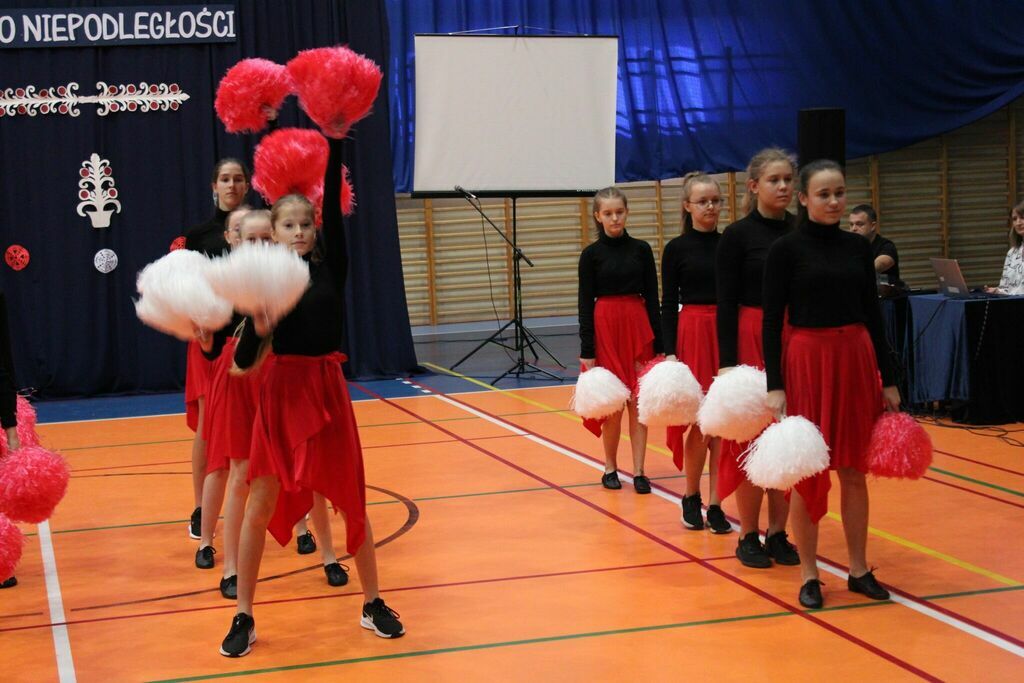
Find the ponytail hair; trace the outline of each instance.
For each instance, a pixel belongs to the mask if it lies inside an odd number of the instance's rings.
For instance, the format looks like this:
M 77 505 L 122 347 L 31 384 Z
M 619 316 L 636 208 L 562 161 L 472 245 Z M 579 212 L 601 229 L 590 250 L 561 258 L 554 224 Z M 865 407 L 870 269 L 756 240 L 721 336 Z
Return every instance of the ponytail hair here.
M 609 186 L 598 191 L 594 196 L 592 204 L 592 215 L 598 213 L 601 205 L 604 200 L 613 199 L 618 199 L 622 201 L 624 206 L 628 209 L 628 200 L 625 194 L 615 186 Z M 602 232 L 602 227 L 594 216 L 594 221 L 598 237 Z
M 787 162 L 795 173 L 796 167 L 793 156 L 784 149 L 777 147 L 770 147 L 761 150 L 752 157 L 747 168 L 748 180 L 758 180 L 768 165 L 775 162 Z M 756 206 L 756 196 L 748 187 L 741 202 L 741 210 L 743 215 L 749 214 Z
M 685 204 L 688 200 L 694 186 L 700 184 L 709 184 L 715 186 L 721 195 L 721 188 L 718 182 L 709 175 L 702 171 L 692 171 L 683 176 L 681 192 L 682 202 L 682 227 L 681 232 L 686 233 L 692 228 L 693 222 L 692 215 L 685 209 Z
M 841 174 L 845 179 L 845 172 L 841 165 L 833 160 L 823 159 L 817 159 L 803 166 L 800 170 L 798 191 L 806 195 L 811 179 L 820 172 L 829 171 L 835 171 Z M 798 223 L 803 223 L 808 220 L 808 213 L 806 207 L 800 202 L 798 214 Z

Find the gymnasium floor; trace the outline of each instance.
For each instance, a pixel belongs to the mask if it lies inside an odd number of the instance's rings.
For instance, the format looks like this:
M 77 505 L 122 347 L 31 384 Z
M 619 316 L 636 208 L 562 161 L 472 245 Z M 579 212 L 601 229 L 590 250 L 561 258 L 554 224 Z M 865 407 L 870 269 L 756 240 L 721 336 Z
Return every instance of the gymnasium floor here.
M 235 608 L 216 591 L 220 572 L 194 569 L 195 542 L 188 539 L 190 431 L 180 412 L 180 395 L 39 404 L 41 438 L 66 456 L 74 472 L 68 494 L 49 523 L 30 529 L 16 588 L 0 592 L 0 681 L 188 681 L 239 678 L 263 681 L 376 680 L 642 681 L 713 680 L 1022 680 L 1024 673 L 1024 483 L 1024 424 L 976 431 L 928 424 L 937 449 L 932 471 L 919 482 L 873 481 L 869 559 L 893 594 L 892 602 L 875 603 L 845 591 L 845 551 L 835 495 L 820 534 L 826 609 L 808 612 L 797 606 L 798 568 L 747 569 L 733 557 L 737 536 L 683 530 L 677 500 L 683 485 L 658 437 L 649 443 L 648 468 L 656 494 L 638 497 L 628 483 L 617 493 L 600 488 L 600 444 L 565 410 L 572 387 L 525 381 L 520 388 L 497 391 L 476 379 L 453 376 L 439 365 L 425 364 L 430 373 L 407 379 L 352 384 L 365 452 L 370 514 L 378 540 L 382 592 L 407 626 L 407 636 L 388 642 L 359 627 L 359 577 L 340 590 L 327 586 L 316 555 L 302 556 L 269 540 L 256 607 L 258 642 L 248 657 L 228 660 L 217 653 Z M 621 444 L 620 463 L 629 463 L 628 443 Z

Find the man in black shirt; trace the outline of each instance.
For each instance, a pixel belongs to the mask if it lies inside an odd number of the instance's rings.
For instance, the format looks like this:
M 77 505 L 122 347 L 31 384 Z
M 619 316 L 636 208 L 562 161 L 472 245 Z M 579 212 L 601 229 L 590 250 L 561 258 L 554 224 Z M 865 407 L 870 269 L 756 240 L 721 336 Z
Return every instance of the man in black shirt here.
M 899 288 L 904 286 L 899 276 L 899 264 L 897 250 L 893 242 L 878 234 L 877 214 L 871 205 L 861 204 L 852 209 L 849 216 L 849 230 L 866 238 L 870 243 L 874 260 L 875 271 L 880 277 L 879 281 Z

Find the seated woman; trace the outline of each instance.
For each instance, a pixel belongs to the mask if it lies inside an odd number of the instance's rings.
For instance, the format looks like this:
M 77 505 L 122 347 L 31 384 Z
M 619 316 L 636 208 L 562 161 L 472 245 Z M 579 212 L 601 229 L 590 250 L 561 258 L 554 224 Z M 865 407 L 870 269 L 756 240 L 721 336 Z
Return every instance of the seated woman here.
M 1020 201 L 1012 210 L 1010 216 L 1009 241 L 1010 247 L 1005 258 L 1004 267 L 998 288 L 988 288 L 988 290 L 1010 295 L 1024 295 L 1024 201 Z

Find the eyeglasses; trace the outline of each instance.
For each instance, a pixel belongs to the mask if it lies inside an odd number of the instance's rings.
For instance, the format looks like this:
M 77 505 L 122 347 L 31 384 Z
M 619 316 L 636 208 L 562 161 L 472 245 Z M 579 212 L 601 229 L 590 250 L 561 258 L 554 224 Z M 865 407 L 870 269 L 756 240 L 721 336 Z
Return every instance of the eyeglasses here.
M 688 203 L 695 205 L 702 208 L 718 208 L 722 206 L 724 202 L 724 200 L 720 198 L 716 199 L 709 199 L 698 201 L 691 201 L 687 200 L 687 204 Z

